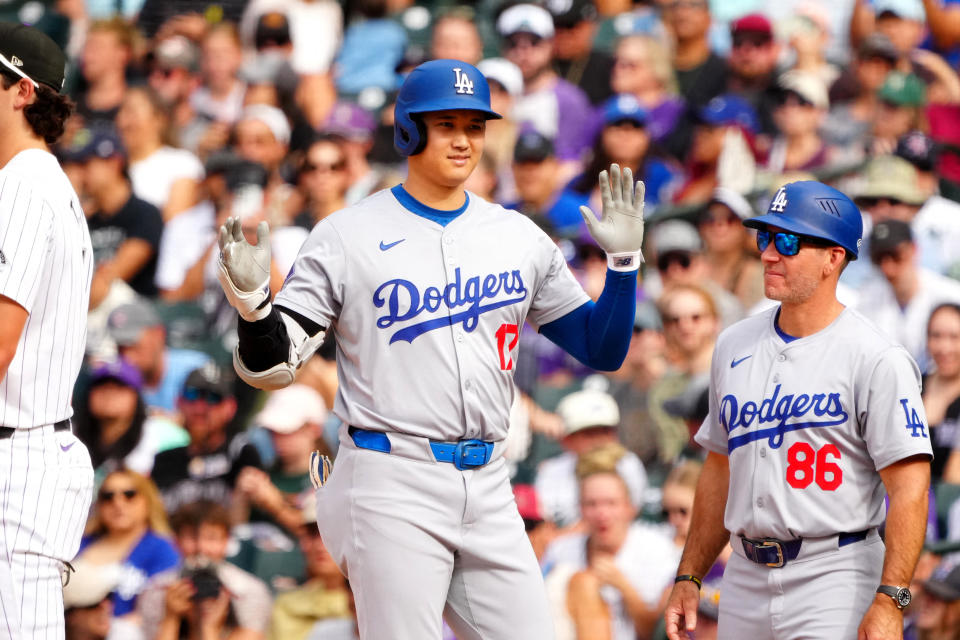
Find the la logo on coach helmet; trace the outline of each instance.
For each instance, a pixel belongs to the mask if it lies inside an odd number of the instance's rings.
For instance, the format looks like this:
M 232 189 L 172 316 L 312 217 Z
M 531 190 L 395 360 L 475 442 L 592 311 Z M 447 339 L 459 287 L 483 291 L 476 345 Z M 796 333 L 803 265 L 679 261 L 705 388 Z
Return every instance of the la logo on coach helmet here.
M 473 92 L 474 85 L 467 74 L 463 72 L 461 68 L 452 68 L 456 76 L 456 80 L 454 85 L 457 94 L 464 94 L 473 95 L 474 91 Z
M 786 195 L 785 187 L 781 187 L 775 197 L 770 206 L 770 211 L 783 213 L 788 203 Z

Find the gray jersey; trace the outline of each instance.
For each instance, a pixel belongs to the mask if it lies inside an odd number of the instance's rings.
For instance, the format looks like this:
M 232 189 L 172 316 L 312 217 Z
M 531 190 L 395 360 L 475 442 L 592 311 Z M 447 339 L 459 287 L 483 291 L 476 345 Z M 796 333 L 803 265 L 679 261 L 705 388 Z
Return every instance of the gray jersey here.
M 811 336 L 787 342 L 774 327 L 778 307 L 736 323 L 719 336 L 712 363 L 708 417 L 694 439 L 708 450 L 729 456 L 730 482 L 724 522 L 731 534 L 787 539 L 824 536 L 876 527 L 884 520 L 884 488 L 877 470 L 915 454 L 932 455 L 921 396 L 919 368 L 904 349 L 887 338 L 857 312 L 846 308 L 830 326 Z
M 446 442 L 471 437 L 495 442 L 505 438 L 514 391 L 513 378 L 521 327 L 526 319 L 536 327 L 551 322 L 590 300 L 576 281 L 557 246 L 526 217 L 470 194 L 467 209 L 445 227 L 403 208 L 390 190 L 381 191 L 315 225 L 275 301 L 334 331 L 336 337 L 339 386 L 334 411 L 346 424 L 383 431 L 396 431 Z

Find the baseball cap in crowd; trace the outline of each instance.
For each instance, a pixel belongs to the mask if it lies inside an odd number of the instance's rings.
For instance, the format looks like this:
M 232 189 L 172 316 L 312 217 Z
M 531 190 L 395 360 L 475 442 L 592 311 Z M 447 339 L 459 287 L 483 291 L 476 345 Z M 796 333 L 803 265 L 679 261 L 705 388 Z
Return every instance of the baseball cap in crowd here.
M 553 156 L 555 152 L 552 141 L 538 132 L 533 130 L 523 132 L 519 135 L 515 144 L 513 159 L 516 163 L 534 162 L 539 163 Z
M 478 70 L 490 81 L 500 84 L 506 92 L 515 98 L 521 95 L 523 88 L 523 78 L 522 73 L 519 68 L 515 64 L 504 58 L 489 58 L 479 62 L 477 65 Z
M 291 128 L 288 120 L 283 111 L 276 107 L 265 104 L 256 104 L 245 107 L 238 121 L 255 120 L 261 122 L 269 128 L 277 141 L 283 144 L 289 144 L 291 136 Z
M 557 413 L 560 417 L 564 425 L 564 435 L 569 435 L 585 429 L 596 427 L 603 427 L 616 428 L 620 421 L 620 414 L 618 406 L 614 398 L 605 392 L 593 389 L 586 389 L 581 391 L 573 392 L 564 397 L 557 406 Z
M 218 394 L 221 398 L 233 395 L 231 385 L 223 370 L 213 362 L 209 362 L 204 365 L 190 372 L 185 381 L 181 395 L 186 396 L 196 392 Z
M 920 171 L 932 172 L 937 159 L 938 147 L 934 140 L 921 131 L 910 131 L 899 139 L 894 153 L 897 157 L 905 159 Z
M 926 22 L 926 17 L 925 10 L 921 0 L 874 0 L 873 5 L 874 12 L 877 17 L 885 17 L 885 15 L 892 15 L 901 18 L 921 22 Z
M 255 423 L 276 433 L 285 434 L 293 433 L 308 423 L 318 425 L 323 423 L 327 415 L 326 407 L 321 395 L 314 389 L 304 384 L 293 384 L 272 392 L 268 398 L 263 409 L 254 418 Z
M 894 199 L 907 204 L 916 205 L 922 204 L 926 200 L 918 185 L 918 175 L 915 167 L 907 161 L 900 157 L 889 155 L 872 158 L 866 168 L 866 181 L 864 186 L 857 195 L 855 199 L 860 205 L 865 200 L 880 198 Z
M 520 516 L 524 522 L 527 531 L 531 530 L 544 521 L 544 519 L 535 488 L 529 484 L 518 484 L 513 486 L 513 492 L 518 511 Z
M 602 111 L 605 126 L 627 122 L 633 123 L 639 126 L 643 126 L 647 123 L 648 114 L 636 98 L 630 94 L 620 94 L 610 98 L 603 104 Z
M 700 122 L 714 126 L 722 126 L 737 125 L 751 132 L 756 132 L 759 128 L 759 120 L 755 110 L 749 102 L 733 93 L 715 97 L 697 111 L 695 115 Z
M 552 15 L 555 28 L 559 29 L 568 28 L 572 28 L 583 22 L 593 21 L 597 18 L 598 14 L 596 7 L 593 0 L 547 0 L 547 7 Z
M 144 330 L 161 325 L 161 320 L 153 305 L 145 299 L 137 299 L 136 301 L 119 306 L 110 313 L 107 322 L 107 329 L 110 336 L 118 346 L 128 346 L 136 344 L 139 340 Z
M 924 589 L 935 597 L 946 602 L 954 602 L 960 599 L 960 564 L 955 560 L 945 560 L 935 569 L 928 580 L 922 584 Z
M 368 141 L 373 136 L 377 126 L 376 120 L 371 113 L 357 104 L 352 102 L 341 100 L 335 104 L 322 128 L 323 133 L 336 134 L 353 141 Z
M 900 55 L 893 43 L 886 34 L 875 32 L 867 36 L 860 44 L 858 48 L 858 56 L 863 59 L 878 57 L 887 60 L 892 63 L 896 63 L 899 59 Z
M 662 322 L 660 314 L 653 302 L 649 300 L 637 303 L 633 329 L 637 332 L 646 330 L 655 331 L 662 331 Z
M 770 20 L 762 14 L 758 13 L 751 13 L 733 21 L 730 26 L 732 39 L 735 47 L 740 42 L 749 41 L 757 45 L 764 44 L 771 42 L 773 38 L 773 29 Z
M 0 66 L 4 71 L 31 81 L 35 87 L 42 83 L 57 92 L 62 89 L 65 75 L 66 57 L 62 49 L 47 35 L 34 27 L 10 22 L 0 22 Z
M 807 72 L 796 70 L 790 70 L 780 75 L 777 80 L 777 86 L 780 91 L 792 93 L 811 105 L 820 109 L 829 109 L 829 100 L 827 86 L 819 76 Z
M 755 215 L 754 209 L 746 198 L 738 192 L 728 187 L 717 187 L 714 190 L 709 204 L 716 203 L 722 204 L 728 208 L 743 221 Z
M 90 129 L 83 129 L 77 133 L 71 142 L 69 154 L 78 162 L 84 162 L 92 158 L 107 159 L 116 157 L 127 158 L 126 150 L 120 137 L 112 127 L 95 127 Z
M 74 570 L 70 574 L 69 581 L 63 586 L 63 601 L 64 609 L 87 608 L 98 605 L 112 593 L 118 587 L 120 579 L 119 571 L 121 565 L 95 565 L 83 560 L 74 560 L 72 565 Z
M 139 370 L 133 365 L 122 358 L 118 358 L 101 364 L 92 370 L 90 376 L 90 383 L 91 387 L 107 380 L 111 380 L 119 383 L 138 391 L 142 389 L 142 376 Z
M 909 225 L 901 220 L 887 219 L 876 223 L 871 230 L 869 244 L 871 259 L 877 263 L 879 257 L 896 251 L 901 244 L 913 241 L 913 235 Z
M 497 20 L 496 27 L 499 34 L 504 37 L 519 33 L 528 33 L 543 39 L 553 38 L 554 34 L 553 18 L 548 10 L 533 4 L 518 4 L 503 11 Z
M 200 55 L 197 46 L 186 37 L 178 35 L 174 35 L 159 42 L 156 47 L 153 54 L 155 64 L 158 68 L 167 70 L 181 68 L 191 72 L 196 72 L 198 68 Z
M 257 49 L 261 49 L 267 47 L 281 47 L 291 44 L 290 28 L 287 16 L 281 12 L 271 11 L 263 14 L 258 18 L 255 29 L 254 36 L 254 44 Z
M 916 74 L 897 71 L 891 71 L 887 76 L 877 95 L 883 101 L 901 107 L 917 107 L 924 104 L 926 88 L 922 80 Z
M 650 236 L 658 255 L 679 251 L 695 253 L 699 253 L 703 247 L 701 238 L 696 228 L 690 223 L 683 220 L 675 219 L 662 222 L 653 227 Z

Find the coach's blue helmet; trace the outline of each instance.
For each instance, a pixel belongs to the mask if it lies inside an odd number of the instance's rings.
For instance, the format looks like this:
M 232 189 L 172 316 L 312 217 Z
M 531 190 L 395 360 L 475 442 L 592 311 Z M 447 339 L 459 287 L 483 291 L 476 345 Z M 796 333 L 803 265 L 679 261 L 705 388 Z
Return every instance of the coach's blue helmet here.
M 450 110 L 469 110 L 481 112 L 488 119 L 498 119 L 502 116 L 491 110 L 489 85 L 482 73 L 475 67 L 465 62 L 449 59 L 440 59 L 426 62 L 418 66 L 409 73 L 400 88 L 395 107 L 394 144 L 400 155 L 409 156 L 421 153 L 426 143 L 426 131 L 421 120 L 415 116 L 423 113 Z
M 857 259 L 862 240 L 863 222 L 860 210 L 849 197 L 836 189 L 816 181 L 799 181 L 787 184 L 780 188 L 774 196 L 765 215 L 745 220 L 743 224 L 751 228 L 777 227 L 789 232 L 827 240 L 844 248 L 853 260 Z

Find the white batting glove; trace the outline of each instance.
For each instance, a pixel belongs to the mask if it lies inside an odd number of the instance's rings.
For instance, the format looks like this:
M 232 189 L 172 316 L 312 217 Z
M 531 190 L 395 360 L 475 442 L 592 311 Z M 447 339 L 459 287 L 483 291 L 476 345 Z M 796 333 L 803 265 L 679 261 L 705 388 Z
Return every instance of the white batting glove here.
M 608 256 L 608 267 L 617 271 L 627 272 L 638 270 L 643 258 L 641 251 L 644 228 L 643 214 L 645 189 L 644 183 L 639 180 L 634 184 L 631 168 L 625 168 L 622 179 L 619 164 L 612 164 L 609 173 L 605 170 L 600 172 L 599 179 L 602 202 L 602 219 L 598 220 L 590 208 L 582 205 L 580 211 L 591 235 Z
M 231 217 L 221 226 L 218 237 L 220 252 L 218 274 L 218 278 L 229 302 L 238 312 L 243 319 L 251 323 L 265 318 L 271 311 L 271 303 L 263 304 L 270 296 L 269 286 L 271 255 L 268 224 L 264 221 L 260 222 L 257 228 L 257 245 L 250 245 L 243 236 L 240 218 Z

